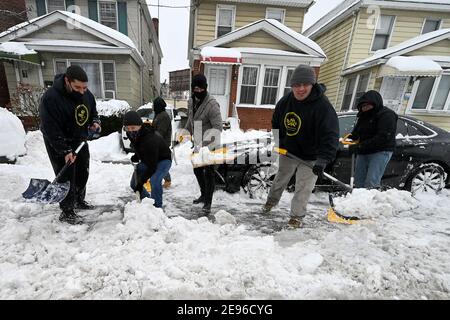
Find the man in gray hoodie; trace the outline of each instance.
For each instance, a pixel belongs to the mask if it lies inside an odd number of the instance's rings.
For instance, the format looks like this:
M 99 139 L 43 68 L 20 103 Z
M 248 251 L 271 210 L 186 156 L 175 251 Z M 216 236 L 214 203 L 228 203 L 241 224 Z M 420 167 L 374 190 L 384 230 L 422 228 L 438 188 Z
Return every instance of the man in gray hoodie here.
M 188 118 L 186 128 L 193 138 L 194 147 L 202 147 L 206 146 L 211 150 L 220 145 L 220 136 L 222 129 L 222 119 L 220 111 L 220 106 L 216 99 L 207 92 L 207 78 L 202 74 L 193 75 L 191 86 L 192 92 L 192 96 L 188 103 Z M 193 169 L 200 188 L 201 196 L 193 201 L 194 204 L 203 203 L 203 211 L 206 216 L 210 213 L 212 200 L 215 187 L 215 178 L 214 165 L 209 165 Z

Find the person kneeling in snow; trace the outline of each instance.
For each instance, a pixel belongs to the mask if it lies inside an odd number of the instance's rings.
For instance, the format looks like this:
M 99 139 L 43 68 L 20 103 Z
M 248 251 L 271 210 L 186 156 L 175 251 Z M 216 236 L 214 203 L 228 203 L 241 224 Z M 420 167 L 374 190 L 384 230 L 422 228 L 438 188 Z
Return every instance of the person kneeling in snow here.
M 384 106 L 382 96 L 376 90 L 370 90 L 362 95 L 358 101 L 357 106 L 358 112 L 357 117 L 357 121 L 351 134 L 348 138 L 360 142 L 349 146 L 349 152 L 356 153 L 355 176 L 355 188 L 379 188 L 381 183 L 382 176 L 395 148 L 396 142 L 395 138 L 398 116 L 394 111 Z
M 150 124 L 143 124 L 142 120 L 136 111 L 129 111 L 124 115 L 123 122 L 127 136 L 130 140 L 131 144 L 136 153 L 131 157 L 131 162 L 139 162 L 136 169 L 136 179 L 134 173 L 129 184 L 134 191 L 140 191 L 141 198 L 150 197 L 143 185 L 149 178 L 152 187 L 151 194 L 151 198 L 154 199 L 154 206 L 161 209 L 163 201 L 162 197 L 163 193 L 162 182 L 163 178 L 167 175 L 171 166 L 171 151 L 162 137 Z

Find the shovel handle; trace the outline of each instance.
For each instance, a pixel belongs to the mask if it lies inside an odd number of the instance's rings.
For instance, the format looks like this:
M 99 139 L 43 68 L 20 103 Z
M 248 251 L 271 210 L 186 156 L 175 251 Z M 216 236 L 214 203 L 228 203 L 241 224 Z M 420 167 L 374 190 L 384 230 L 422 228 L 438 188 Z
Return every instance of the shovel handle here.
M 57 181 L 64 173 L 67 169 L 72 163 L 68 161 L 69 162 L 66 162 L 62 169 L 60 171 L 55 178 L 52 183 L 58 182 Z M 86 141 L 82 141 L 75 151 L 73 153 L 75 157 L 84 146 L 86 143 Z
M 274 151 L 282 155 L 289 157 L 298 161 L 302 164 L 312 169 L 313 167 L 314 166 L 309 163 L 290 153 L 285 149 L 277 147 L 274 147 Z M 347 190 L 351 192 L 353 188 L 325 172 L 323 172 L 323 175 L 330 180 L 334 182 Z

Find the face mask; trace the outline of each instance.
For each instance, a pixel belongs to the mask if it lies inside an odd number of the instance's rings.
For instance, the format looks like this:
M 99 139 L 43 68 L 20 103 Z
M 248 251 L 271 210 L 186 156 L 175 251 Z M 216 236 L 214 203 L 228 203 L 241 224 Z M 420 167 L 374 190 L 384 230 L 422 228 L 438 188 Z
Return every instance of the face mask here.
M 205 98 L 207 94 L 207 93 L 206 89 L 205 91 L 199 92 L 193 92 L 194 97 L 201 100 Z
M 73 91 L 69 93 L 70 97 L 74 100 L 78 100 L 77 101 L 82 99 L 84 95 L 76 91 Z
M 127 132 L 130 139 L 135 140 L 136 140 L 136 139 L 138 135 L 138 131 L 129 131 Z

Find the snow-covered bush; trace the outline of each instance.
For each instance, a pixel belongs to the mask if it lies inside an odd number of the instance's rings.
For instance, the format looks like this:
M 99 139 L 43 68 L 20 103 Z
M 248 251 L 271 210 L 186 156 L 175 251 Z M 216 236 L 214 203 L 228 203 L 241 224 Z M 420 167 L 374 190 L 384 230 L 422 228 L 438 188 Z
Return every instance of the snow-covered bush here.
M 14 163 L 18 156 L 24 155 L 26 153 L 25 144 L 25 138 L 26 134 L 20 119 L 11 112 L 4 108 L 0 108 L 0 163 L 3 162 Z

